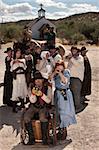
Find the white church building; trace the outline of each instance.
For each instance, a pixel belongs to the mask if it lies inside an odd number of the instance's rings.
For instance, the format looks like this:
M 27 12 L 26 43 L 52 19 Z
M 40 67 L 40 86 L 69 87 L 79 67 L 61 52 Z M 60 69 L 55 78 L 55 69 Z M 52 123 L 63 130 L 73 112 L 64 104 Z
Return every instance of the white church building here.
M 56 28 L 54 24 L 50 21 L 47 19 L 46 19 L 45 15 L 46 11 L 42 8 L 43 5 L 42 4 L 40 5 L 41 7 L 38 11 L 38 18 L 34 19 L 30 24 L 29 22 L 28 28 L 29 26 L 29 30 L 30 28 L 32 32 L 32 38 L 38 40 L 42 40 L 43 38 L 42 33 L 43 35 L 43 31 L 45 30 L 46 25 L 50 25 L 48 26 L 53 27 L 55 32 L 56 32 Z

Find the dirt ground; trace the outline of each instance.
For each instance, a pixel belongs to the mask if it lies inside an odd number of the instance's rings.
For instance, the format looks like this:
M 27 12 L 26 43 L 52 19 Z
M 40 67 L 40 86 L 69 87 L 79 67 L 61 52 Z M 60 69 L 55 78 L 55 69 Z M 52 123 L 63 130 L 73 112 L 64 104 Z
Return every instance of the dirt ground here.
M 87 47 L 89 51 L 88 54 L 89 59 L 91 63 L 92 71 L 92 92 L 91 96 L 88 97 L 89 100 L 88 105 L 85 110 L 77 115 L 77 125 L 73 125 L 68 128 L 68 138 L 72 138 L 72 142 L 71 143 L 67 145 L 66 142 L 61 143 L 58 145 L 54 147 L 45 147 L 45 148 L 40 145 L 30 146 L 24 146 L 21 144 L 20 143 L 20 118 L 21 112 L 17 113 L 19 114 L 14 114 L 11 112 L 11 108 L 3 105 L 2 103 L 3 87 L 0 88 L 0 150 L 33 150 L 31 149 L 38 150 L 36 149 L 45 150 L 43 149 L 52 150 L 99 150 L 99 47 L 93 46 L 89 46 Z M 4 71 L 5 68 L 4 63 L 5 54 L 3 52 L 8 45 L 4 45 L 0 51 L 0 83 L 4 82 L 3 81 Z M 67 50 L 70 48 L 68 45 Z

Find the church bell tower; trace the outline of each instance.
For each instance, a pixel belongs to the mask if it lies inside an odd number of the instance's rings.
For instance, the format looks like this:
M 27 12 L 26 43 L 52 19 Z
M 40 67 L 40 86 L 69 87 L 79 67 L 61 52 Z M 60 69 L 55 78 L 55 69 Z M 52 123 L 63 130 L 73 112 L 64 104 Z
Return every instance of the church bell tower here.
M 38 18 L 40 18 L 45 17 L 45 10 L 42 8 L 43 6 L 43 4 L 40 4 L 40 6 L 41 8 L 38 10 Z

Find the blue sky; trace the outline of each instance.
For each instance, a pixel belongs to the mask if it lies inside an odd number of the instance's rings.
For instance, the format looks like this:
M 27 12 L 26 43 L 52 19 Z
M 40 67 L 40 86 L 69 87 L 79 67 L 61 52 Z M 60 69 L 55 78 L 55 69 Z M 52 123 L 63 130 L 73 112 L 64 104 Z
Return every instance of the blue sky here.
M 3 19 L 3 22 L 14 21 L 16 21 L 26 19 L 35 19 L 33 18 L 37 17 L 37 12 L 40 7 L 39 8 L 39 4 L 43 3 L 41 4 L 45 5 L 43 6 L 46 11 L 46 18 L 55 19 L 66 17 L 71 15 L 76 14 L 87 12 L 99 12 L 99 0 L 0 0 L 0 21 L 1 23 Z

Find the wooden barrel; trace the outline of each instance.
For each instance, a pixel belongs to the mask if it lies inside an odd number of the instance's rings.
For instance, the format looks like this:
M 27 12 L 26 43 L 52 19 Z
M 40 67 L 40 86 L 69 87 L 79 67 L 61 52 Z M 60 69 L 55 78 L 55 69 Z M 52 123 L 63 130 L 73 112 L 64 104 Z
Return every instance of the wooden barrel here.
M 41 126 L 41 124 L 39 120 L 34 120 L 36 121 L 32 121 L 32 124 L 34 133 L 35 139 L 37 142 L 41 142 L 42 140 Z

